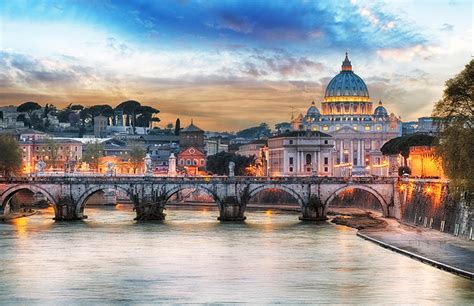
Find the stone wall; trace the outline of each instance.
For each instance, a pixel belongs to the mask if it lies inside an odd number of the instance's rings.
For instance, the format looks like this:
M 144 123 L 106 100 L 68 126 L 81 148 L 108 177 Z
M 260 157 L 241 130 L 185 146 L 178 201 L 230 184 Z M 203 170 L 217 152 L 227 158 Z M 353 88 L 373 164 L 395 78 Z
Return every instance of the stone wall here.
M 467 193 L 463 193 L 459 195 L 455 195 L 450 192 L 447 182 L 439 181 L 418 180 L 414 181 L 402 182 L 399 186 L 403 222 L 414 225 L 420 226 L 437 230 L 467 239 L 474 239 L 474 213 L 473 208 L 474 202 L 471 196 Z

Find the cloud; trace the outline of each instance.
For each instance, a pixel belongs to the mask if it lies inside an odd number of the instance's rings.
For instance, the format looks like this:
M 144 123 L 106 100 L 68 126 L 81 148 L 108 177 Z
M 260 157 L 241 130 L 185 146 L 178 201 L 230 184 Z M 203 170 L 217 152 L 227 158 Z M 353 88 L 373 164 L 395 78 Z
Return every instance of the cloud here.
M 443 24 L 440 29 L 440 31 L 448 32 L 452 32 L 454 30 L 454 26 L 451 24 L 447 23 L 443 23 Z

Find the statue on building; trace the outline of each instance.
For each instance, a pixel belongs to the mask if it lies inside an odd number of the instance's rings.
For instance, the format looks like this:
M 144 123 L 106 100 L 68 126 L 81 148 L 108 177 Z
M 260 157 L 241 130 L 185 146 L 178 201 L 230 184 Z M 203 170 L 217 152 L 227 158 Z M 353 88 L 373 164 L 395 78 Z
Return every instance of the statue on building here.
M 232 161 L 230 161 L 228 166 L 229 168 L 229 177 L 234 177 L 235 175 L 234 171 L 235 169 L 235 163 Z
M 37 173 L 39 174 L 43 174 L 46 166 L 46 163 L 42 160 L 40 160 L 37 164 Z
M 147 153 L 145 157 L 145 171 L 146 175 L 150 176 L 153 175 L 152 162 L 151 158 L 149 153 Z
M 108 161 L 106 164 L 106 173 L 109 177 L 110 176 L 115 174 L 115 163 Z

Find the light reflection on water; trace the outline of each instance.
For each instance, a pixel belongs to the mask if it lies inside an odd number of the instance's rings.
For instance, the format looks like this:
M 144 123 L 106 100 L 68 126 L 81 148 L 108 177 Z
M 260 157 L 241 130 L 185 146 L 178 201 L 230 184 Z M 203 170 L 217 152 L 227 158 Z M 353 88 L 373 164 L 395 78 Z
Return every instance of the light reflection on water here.
M 41 214 L 0 224 L 0 303 L 147 303 L 160 302 L 173 303 L 236 302 L 259 303 L 387 303 L 430 303 L 469 304 L 474 298 L 474 282 L 444 272 L 379 247 L 355 236 L 355 230 L 327 223 L 299 223 L 297 214 L 270 212 L 247 212 L 247 221 L 243 223 L 219 223 L 216 219 L 218 212 L 207 207 L 196 211 L 167 209 L 167 221 L 160 223 L 134 223 L 134 214 L 128 205 L 116 208 L 86 208 L 87 220 L 67 223 L 51 221 L 52 211 L 45 211 Z

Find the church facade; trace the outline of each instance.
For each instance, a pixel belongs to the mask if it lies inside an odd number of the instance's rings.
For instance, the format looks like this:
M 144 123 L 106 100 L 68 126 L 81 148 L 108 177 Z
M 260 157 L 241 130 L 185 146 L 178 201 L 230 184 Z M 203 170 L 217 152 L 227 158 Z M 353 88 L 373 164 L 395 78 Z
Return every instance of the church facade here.
M 389 165 L 388 158 L 383 156 L 380 149 L 385 142 L 402 134 L 402 124 L 400 118 L 388 112 L 380 100 L 377 106 L 373 111 L 373 103 L 370 98 L 368 89 L 363 79 L 353 72 L 351 62 L 346 54 L 340 73 L 333 78 L 327 86 L 324 99 L 321 104 L 321 110 L 318 109 L 313 101 L 306 114 L 301 114 L 291 120 L 292 130 L 299 131 L 319 131 L 331 135 L 334 143 L 331 157 L 332 171 L 331 175 L 338 176 L 363 176 L 368 175 L 385 176 L 389 175 Z

